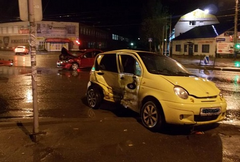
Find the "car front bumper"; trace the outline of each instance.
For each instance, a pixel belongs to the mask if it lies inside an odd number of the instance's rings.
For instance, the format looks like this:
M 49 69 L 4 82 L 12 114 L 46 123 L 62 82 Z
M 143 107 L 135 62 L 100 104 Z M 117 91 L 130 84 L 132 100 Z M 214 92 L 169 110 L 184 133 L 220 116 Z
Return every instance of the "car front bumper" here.
M 166 122 L 171 124 L 190 125 L 200 125 L 214 123 L 218 122 L 224 119 L 226 115 L 226 109 L 227 105 L 226 102 L 206 103 L 191 103 L 187 104 L 179 103 L 167 102 L 163 102 L 162 105 L 165 117 Z M 220 109 L 220 112 L 216 114 L 208 114 L 204 115 L 200 113 L 203 108 L 210 110 Z

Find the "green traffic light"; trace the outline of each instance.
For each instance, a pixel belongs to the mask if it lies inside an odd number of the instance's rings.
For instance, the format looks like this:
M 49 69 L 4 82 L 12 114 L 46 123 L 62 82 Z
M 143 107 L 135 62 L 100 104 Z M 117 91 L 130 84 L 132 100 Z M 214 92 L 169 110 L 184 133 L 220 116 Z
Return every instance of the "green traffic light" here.
M 238 49 L 240 49 L 240 44 L 235 44 L 235 48 Z
M 235 64 L 234 62 L 235 67 L 240 67 L 240 62 L 239 61 L 235 61 Z

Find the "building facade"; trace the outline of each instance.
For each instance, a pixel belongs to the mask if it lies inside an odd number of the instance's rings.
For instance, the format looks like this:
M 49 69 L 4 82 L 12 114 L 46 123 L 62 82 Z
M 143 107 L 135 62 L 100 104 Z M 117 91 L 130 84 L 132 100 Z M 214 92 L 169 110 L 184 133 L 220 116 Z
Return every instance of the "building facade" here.
M 61 51 L 62 46 L 66 46 L 69 50 L 77 50 L 79 47 L 76 41 L 79 37 L 79 25 L 78 23 L 70 22 L 65 22 L 45 21 L 40 21 L 35 23 L 36 25 L 35 29 L 36 37 L 36 46 L 37 50 L 57 51 Z M 19 45 L 23 45 L 28 46 L 29 44 L 29 33 L 30 29 L 29 26 L 29 22 L 13 22 L 9 23 L 4 23 L 0 24 L 0 48 L 3 50 L 9 50 L 13 49 L 17 46 Z
M 71 51 L 75 51 L 80 49 L 93 48 L 101 49 L 105 50 L 123 48 L 127 48 L 129 45 L 129 41 L 128 39 L 108 31 L 101 30 L 95 27 L 82 24 L 74 22 L 68 22 L 46 21 L 35 22 L 36 49 L 39 50 L 56 51 L 60 51 L 63 46 L 67 48 L 67 49 Z M 9 23 L 0 23 L 0 50 L 12 50 L 16 47 L 20 45 L 25 46 L 29 46 L 29 33 L 30 29 L 29 22 L 13 22 Z
M 234 50 L 233 35 L 234 35 L 233 28 L 234 24 L 230 23 L 223 24 L 223 23 L 220 24 L 216 16 L 206 13 L 199 9 L 194 10 L 182 16 L 176 24 L 174 28 L 174 32 L 171 38 L 171 53 L 174 55 L 187 55 L 191 56 L 196 55 L 206 55 L 215 57 L 215 56 L 223 54 L 233 54 Z
M 217 55 L 230 54 L 234 54 L 234 45 L 233 38 L 234 34 L 233 29 L 233 25 L 228 23 L 229 24 L 220 24 L 201 26 L 188 31 L 172 40 L 172 54 L 177 55 L 187 55 L 191 56 L 196 55 L 206 55 L 216 57 Z

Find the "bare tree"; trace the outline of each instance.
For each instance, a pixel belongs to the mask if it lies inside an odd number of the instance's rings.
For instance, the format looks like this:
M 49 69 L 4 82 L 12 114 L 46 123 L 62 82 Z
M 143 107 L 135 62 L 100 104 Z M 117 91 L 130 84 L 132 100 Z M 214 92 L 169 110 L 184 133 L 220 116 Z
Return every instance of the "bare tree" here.
M 150 50 L 153 50 L 158 51 L 163 54 L 164 43 L 164 39 L 166 39 L 166 35 L 168 37 L 166 33 L 169 27 L 169 19 L 170 17 L 168 13 L 168 9 L 162 5 L 160 1 L 158 0 L 148 0 L 148 2 L 144 11 L 143 16 L 144 14 L 144 19 L 142 23 L 141 33 L 144 41 L 147 42 L 148 42 L 149 37 L 152 40 Z

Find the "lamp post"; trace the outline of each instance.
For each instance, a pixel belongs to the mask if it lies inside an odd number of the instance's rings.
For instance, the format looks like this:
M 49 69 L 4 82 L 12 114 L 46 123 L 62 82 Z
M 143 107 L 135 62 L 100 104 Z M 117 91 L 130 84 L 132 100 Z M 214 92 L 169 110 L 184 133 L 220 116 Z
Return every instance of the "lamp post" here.
M 236 47 L 238 40 L 238 28 L 237 30 L 238 24 L 238 0 L 236 0 L 235 8 L 235 12 L 234 25 L 234 56 L 236 59 L 237 53 L 237 47 Z

